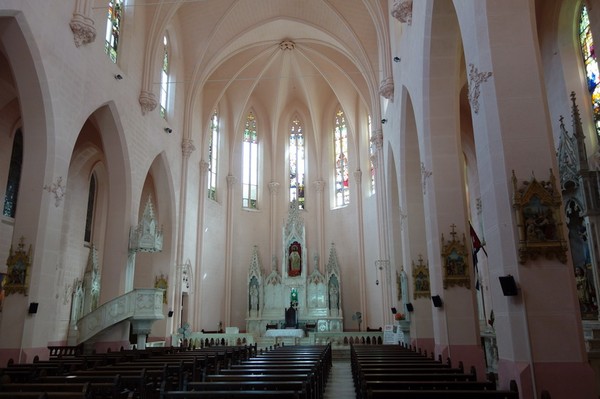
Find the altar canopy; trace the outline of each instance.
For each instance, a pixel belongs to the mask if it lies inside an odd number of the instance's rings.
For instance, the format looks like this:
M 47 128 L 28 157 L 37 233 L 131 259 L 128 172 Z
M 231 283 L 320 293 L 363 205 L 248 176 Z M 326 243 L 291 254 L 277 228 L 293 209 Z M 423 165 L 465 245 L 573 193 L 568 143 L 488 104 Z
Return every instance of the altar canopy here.
M 343 331 L 340 273 L 335 246 L 331 244 L 328 260 L 324 275 L 319 269 L 319 254 L 313 254 L 312 270 L 309 274 L 309 253 L 306 244 L 304 223 L 297 202 L 293 201 L 290 206 L 287 220 L 282 230 L 282 262 L 278 265 L 277 255 L 272 255 L 271 268 L 268 274 L 264 272 L 258 255 L 258 247 L 254 247 L 249 270 L 247 287 L 248 291 L 247 332 L 259 335 L 265 335 L 267 323 L 283 329 L 287 326 L 286 313 L 290 308 L 294 308 L 297 321 L 296 328 L 305 329 L 307 325 L 316 327 L 317 331 Z

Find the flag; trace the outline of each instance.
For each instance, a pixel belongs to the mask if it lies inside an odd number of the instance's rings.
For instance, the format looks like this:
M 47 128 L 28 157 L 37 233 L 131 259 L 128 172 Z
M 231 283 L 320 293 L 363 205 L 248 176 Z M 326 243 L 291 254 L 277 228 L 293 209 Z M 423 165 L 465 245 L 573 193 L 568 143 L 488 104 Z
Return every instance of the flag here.
M 480 290 L 480 285 L 478 269 L 478 259 L 477 255 L 480 249 L 482 248 L 487 257 L 487 253 L 474 229 L 470 222 L 470 234 L 472 242 L 472 251 L 474 270 L 475 277 L 476 283 L 476 287 L 475 285 L 476 290 Z

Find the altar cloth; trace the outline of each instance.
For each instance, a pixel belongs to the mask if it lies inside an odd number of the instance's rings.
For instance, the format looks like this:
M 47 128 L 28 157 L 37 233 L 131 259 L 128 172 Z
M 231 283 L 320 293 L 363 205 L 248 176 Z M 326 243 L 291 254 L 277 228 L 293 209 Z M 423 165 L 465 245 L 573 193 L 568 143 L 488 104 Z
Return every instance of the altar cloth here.
M 269 337 L 296 337 L 300 338 L 304 337 L 304 331 L 301 329 L 270 329 L 265 332 L 264 336 Z

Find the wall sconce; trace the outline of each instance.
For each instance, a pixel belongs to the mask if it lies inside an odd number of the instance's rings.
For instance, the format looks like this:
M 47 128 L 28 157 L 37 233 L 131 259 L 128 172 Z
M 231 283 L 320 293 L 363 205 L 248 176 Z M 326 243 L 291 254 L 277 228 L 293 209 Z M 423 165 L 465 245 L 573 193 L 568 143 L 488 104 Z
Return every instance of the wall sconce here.
M 442 306 L 442 300 L 440 296 L 438 295 L 434 295 L 436 296 L 431 296 L 431 297 L 434 307 L 439 308 L 443 307 Z
M 385 118 L 381 120 L 382 125 L 383 124 L 387 123 L 387 118 L 386 120 Z
M 174 312 L 172 311 L 174 310 L 169 310 L 168 312 L 168 316 L 169 318 L 172 317 Z
M 115 76 L 114 74 L 114 78 L 117 80 L 122 80 L 123 78 L 124 77 L 120 74 L 116 74 Z
M 29 304 L 28 313 L 31 314 L 36 314 L 38 310 L 38 305 L 40 305 L 36 302 L 32 302 Z
M 504 296 L 517 296 L 518 294 L 518 288 L 515 281 L 513 276 L 512 275 L 509 275 L 505 276 L 499 276 L 499 280 L 501 285 L 502 291 Z
M 411 303 L 406 303 L 406 308 L 407 312 L 413 312 L 414 310 L 413 304 Z
M 397 309 L 394 307 L 392 307 L 391 310 L 392 314 L 397 314 Z
M 400 57 L 397 57 L 397 56 L 393 58 L 393 61 L 397 63 L 401 61 Z
M 165 132 L 170 134 L 171 132 L 172 134 L 172 129 L 168 127 L 165 127 L 164 130 Z

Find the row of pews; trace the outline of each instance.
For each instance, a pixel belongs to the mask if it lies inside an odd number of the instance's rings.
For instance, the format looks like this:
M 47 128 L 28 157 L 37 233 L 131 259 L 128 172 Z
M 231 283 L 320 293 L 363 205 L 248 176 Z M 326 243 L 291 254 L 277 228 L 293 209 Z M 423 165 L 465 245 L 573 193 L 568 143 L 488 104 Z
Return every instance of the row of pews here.
M 221 368 L 214 372 L 208 371 L 203 377 L 201 381 L 191 381 L 185 382 L 182 390 L 175 391 L 162 390 L 160 399 L 197 398 L 223 399 L 228 398 L 265 398 L 298 399 L 322 399 L 332 364 L 332 352 L 331 345 L 326 346 L 282 346 L 234 364 L 227 368 Z
M 222 346 L 197 349 L 170 347 L 139 350 L 124 350 L 99 354 L 84 355 L 80 354 L 58 356 L 42 361 L 36 357 L 33 363 L 16 364 L 10 360 L 6 368 L 0 369 L 0 398 L 35 399 L 43 398 L 112 399 L 159 399 L 162 392 L 183 390 L 185 384 L 194 381 L 200 381 L 209 373 L 214 373 L 223 368 L 227 368 L 256 356 L 257 350 L 255 346 Z
M 124 350 L 102 354 L 85 355 L 77 353 L 57 356 L 43 361 L 36 358 L 33 363 L 17 364 L 9 361 L 7 367 L 0 369 L 0 398 L 33 399 L 49 398 L 58 399 L 128 399 L 223 398 L 264 398 L 322 399 L 332 364 L 331 346 L 311 346 L 277 347 L 258 352 L 254 346 L 221 346 L 196 349 L 186 348 L 149 348 L 142 350 Z
M 450 360 L 443 362 L 441 358 L 435 359 L 412 349 L 398 345 L 373 346 L 351 345 L 351 366 L 356 393 L 358 399 L 386 399 L 390 398 L 417 399 L 427 398 L 462 399 L 476 398 L 481 399 L 519 399 L 516 383 L 512 381 L 510 390 L 498 390 L 494 381 L 478 381 L 474 366 L 466 372 L 462 363 L 453 366 Z

